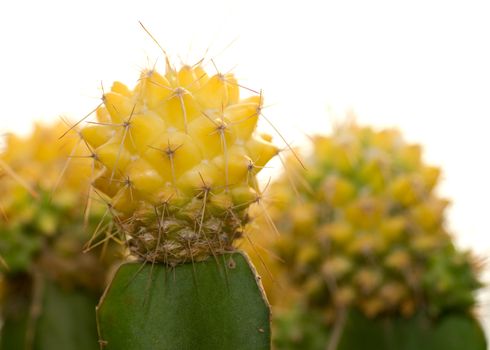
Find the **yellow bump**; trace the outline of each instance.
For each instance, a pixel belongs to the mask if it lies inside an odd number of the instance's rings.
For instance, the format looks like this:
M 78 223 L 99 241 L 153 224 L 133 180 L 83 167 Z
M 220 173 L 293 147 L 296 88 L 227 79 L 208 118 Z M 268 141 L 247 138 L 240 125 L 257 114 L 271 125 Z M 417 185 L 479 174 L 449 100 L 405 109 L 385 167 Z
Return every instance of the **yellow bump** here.
M 219 215 L 223 213 L 225 211 L 230 209 L 233 205 L 233 200 L 231 194 L 228 192 L 223 191 L 223 192 L 216 194 L 212 193 L 209 201 L 211 205 L 210 208 L 215 214 Z
M 389 243 L 399 240 L 403 234 L 406 227 L 406 219 L 402 216 L 393 216 L 395 217 L 390 217 L 383 219 L 380 225 L 380 232 L 383 238 Z
M 211 77 L 206 83 L 202 85 L 200 89 L 194 92 L 194 94 L 200 106 L 203 110 L 207 110 L 212 109 L 221 110 L 228 106 L 229 102 L 228 90 L 223 76 L 218 74 Z
M 244 154 L 243 147 L 236 146 L 232 146 L 226 153 L 218 156 L 214 158 L 212 162 L 221 170 L 226 179 L 228 185 L 235 185 L 243 182 L 247 179 L 247 175 L 252 174 L 250 169 L 251 163 L 252 165 L 250 158 Z
M 158 107 L 162 107 L 165 103 L 171 96 L 173 92 L 173 88 L 167 79 L 156 72 L 151 70 L 144 70 L 141 75 L 139 83 L 135 89 L 135 95 L 140 98 L 144 100 L 144 102 L 149 109 L 158 109 Z
M 441 200 L 433 198 L 419 204 L 411 209 L 411 215 L 416 223 L 422 228 L 429 231 L 433 231 L 442 223 L 444 211 L 449 203 L 447 200 Z
M 131 96 L 131 92 L 127 86 L 121 82 L 115 81 L 112 86 L 111 89 L 111 91 L 127 97 L 129 97 Z
M 411 263 L 411 259 L 410 255 L 407 251 L 398 249 L 390 253 L 385 259 L 385 265 L 390 268 L 400 271 L 403 271 L 409 268 Z
M 314 276 L 314 275 L 309 277 L 306 281 L 302 290 L 304 290 L 305 294 L 310 295 L 317 295 L 323 291 L 324 289 L 324 283 L 323 279 L 319 276 Z
M 324 225 L 320 227 L 319 232 L 320 236 L 327 238 L 336 244 L 341 245 L 348 243 L 353 238 L 354 232 L 351 226 L 348 222 L 336 221 L 338 222 L 332 222 Z
M 167 68 L 165 74 L 165 79 L 167 79 L 170 84 L 174 87 L 178 86 L 177 77 L 178 73 L 174 68 L 169 65 L 168 66 L 168 61 L 167 63 Z
M 417 252 L 422 253 L 431 251 L 444 243 L 443 237 L 435 235 L 423 235 L 415 237 L 414 237 L 410 243 L 410 244 Z
M 315 225 L 317 220 L 315 207 L 310 203 L 302 203 L 292 207 L 290 213 L 292 222 L 294 230 L 300 235 L 309 236 L 313 235 Z
M 203 153 L 204 158 L 211 159 L 217 155 L 221 154 L 230 149 L 235 142 L 235 136 L 233 130 L 228 127 L 229 121 L 210 115 L 207 117 L 202 117 L 195 120 L 189 125 L 189 134 L 192 138 L 199 146 Z
M 323 195 L 326 197 L 327 202 L 335 206 L 341 206 L 345 204 L 351 200 L 354 196 L 356 191 L 355 187 L 347 180 L 341 177 L 335 176 L 329 176 L 325 181 L 322 187 L 323 191 Z
M 332 165 L 342 173 L 348 173 L 352 171 L 357 165 L 361 156 L 361 146 L 359 143 L 359 139 L 348 133 L 340 133 L 334 137 L 332 141 L 332 147 L 329 153 L 325 156 Z
M 147 150 L 143 156 L 162 176 L 170 181 L 174 182 L 186 171 L 194 167 L 200 163 L 202 159 L 201 151 L 192 138 L 184 133 L 180 132 L 164 133 L 158 137 L 157 141 L 149 145 Z
M 381 276 L 380 272 L 371 268 L 362 268 L 355 274 L 354 281 L 359 287 L 363 293 L 369 293 L 379 286 L 382 280 L 382 276 Z
M 386 243 L 382 241 L 381 237 L 375 234 L 371 233 L 363 233 L 365 234 L 355 237 L 357 238 L 348 244 L 347 251 L 351 254 L 363 255 L 370 254 L 376 254 L 382 252 L 386 247 Z
M 257 192 L 253 189 L 246 185 L 242 186 L 240 186 L 232 188 L 231 193 L 233 201 L 236 206 L 242 206 L 237 208 L 238 210 L 241 209 L 245 209 L 248 207 L 244 204 L 250 204 L 257 200 L 257 196 L 258 196 Z
M 256 137 L 252 137 L 251 139 L 247 141 L 245 145 L 248 152 L 248 155 L 257 167 L 262 167 L 273 157 L 278 154 L 279 150 L 276 146 L 269 142 L 261 138 Z
M 420 167 L 421 161 L 422 149 L 420 145 L 408 145 L 400 149 L 400 153 L 399 155 L 400 161 L 406 169 L 414 170 Z
M 81 130 L 81 134 L 84 139 L 92 148 L 96 148 L 109 141 L 109 139 L 113 136 L 115 132 L 114 127 L 109 126 L 105 125 L 91 125 L 85 127 Z
M 121 142 L 110 141 L 110 142 L 103 145 L 97 148 L 95 152 L 99 160 L 116 175 L 124 170 L 131 160 L 131 155 L 121 143 Z
M 370 187 L 370 189 L 376 193 L 378 193 L 384 189 L 385 185 L 385 179 L 390 175 L 390 159 L 384 154 L 376 154 L 371 157 L 363 164 L 361 166 L 359 170 L 359 179 L 368 186 Z
M 335 291 L 333 296 L 334 300 L 334 304 L 342 306 L 347 306 L 353 303 L 356 297 L 356 293 L 354 289 L 350 286 L 339 286 Z
M 389 186 L 389 190 L 394 199 L 395 199 L 405 206 L 410 206 L 417 202 L 419 196 L 417 190 L 414 185 L 412 178 L 408 175 L 401 175 L 394 180 Z
M 379 293 L 381 298 L 387 303 L 392 306 L 398 304 L 408 293 L 406 287 L 402 284 L 398 282 L 390 282 L 381 286 Z
M 333 256 L 325 260 L 326 261 L 322 265 L 321 270 L 324 276 L 328 278 L 334 277 L 336 279 L 340 278 L 352 270 L 352 262 L 348 258 L 341 256 Z
M 251 137 L 252 134 L 256 127 L 261 106 L 261 100 L 260 96 L 252 96 L 238 103 L 228 106 L 224 111 L 224 116 L 230 121 L 232 129 L 234 129 L 238 139 L 246 140 Z
M 107 168 L 103 173 L 94 180 L 93 184 L 96 189 L 109 196 L 114 197 L 121 189 L 124 186 L 123 181 L 120 177 L 115 177 L 111 182 L 111 173 Z
M 111 117 L 106 107 L 101 105 L 101 106 L 97 108 L 96 113 L 96 118 L 98 122 L 109 123 L 111 123 Z
M 125 144 L 130 149 L 134 147 L 139 154 L 143 154 L 149 150 L 149 146 L 155 143 L 156 140 L 166 132 L 165 123 L 159 115 L 150 111 L 144 114 L 133 115 L 128 128 L 128 134 L 125 139 Z
M 119 124 L 125 122 L 129 117 L 133 111 L 137 112 L 137 106 L 135 106 L 135 102 L 131 101 L 128 97 L 117 93 L 109 92 L 104 95 L 104 102 L 107 109 L 111 117 L 112 123 Z
M 332 139 L 324 136 L 319 136 L 317 135 L 312 137 L 312 142 L 314 149 L 313 154 L 318 155 L 318 157 L 322 157 L 331 153 L 332 152 L 333 144 Z
M 124 186 L 112 199 L 111 204 L 116 210 L 124 214 L 124 215 L 131 216 L 137 208 L 138 202 L 135 198 L 135 193 L 132 192 L 128 186 Z
M 131 162 L 127 169 L 127 173 L 130 181 L 132 185 L 137 190 L 145 194 L 146 198 L 152 198 L 160 189 L 164 187 L 165 183 L 164 179 L 157 172 L 149 163 L 144 160 L 140 158 L 135 161 Z
M 199 89 L 200 89 L 200 87 L 206 84 L 209 79 L 209 76 L 201 65 L 197 65 L 194 69 L 194 75 L 197 79 L 196 84 L 191 84 L 193 85 L 188 88 L 192 91 L 195 91 Z
M 309 242 L 306 244 L 304 243 L 300 248 L 298 252 L 297 251 L 296 261 L 298 265 L 299 266 L 303 266 L 308 265 L 320 258 L 320 252 L 317 248 L 317 245 L 313 242 Z
M 388 152 L 392 152 L 395 146 L 401 144 L 403 140 L 399 131 L 395 129 L 388 129 L 373 133 L 372 144 L 375 148 L 380 148 Z
M 346 218 L 351 222 L 360 227 L 367 228 L 372 227 L 381 221 L 384 213 L 384 204 L 379 198 L 366 196 L 358 199 L 351 204 L 346 208 Z
M 192 95 L 186 89 L 179 87 L 174 89 L 170 95 L 159 104 L 158 113 L 162 115 L 167 125 L 177 128 L 180 131 L 187 132 L 190 123 L 195 119 L 201 116 L 201 109 Z
M 426 166 L 421 170 L 425 185 L 428 189 L 428 190 L 432 190 L 434 188 L 438 181 L 440 177 L 441 171 L 438 167 Z
M 186 65 L 181 68 L 177 74 L 177 77 L 178 85 L 183 87 L 187 89 L 191 89 L 194 85 L 198 83 L 198 77 L 195 76 L 195 71 L 190 66 Z
M 197 194 L 208 188 L 212 191 L 218 187 L 218 190 L 222 190 L 224 185 L 223 175 L 217 167 L 208 161 L 202 161 L 201 163 L 188 171 L 179 178 L 177 184 L 178 188 L 187 193 L 196 195 Z

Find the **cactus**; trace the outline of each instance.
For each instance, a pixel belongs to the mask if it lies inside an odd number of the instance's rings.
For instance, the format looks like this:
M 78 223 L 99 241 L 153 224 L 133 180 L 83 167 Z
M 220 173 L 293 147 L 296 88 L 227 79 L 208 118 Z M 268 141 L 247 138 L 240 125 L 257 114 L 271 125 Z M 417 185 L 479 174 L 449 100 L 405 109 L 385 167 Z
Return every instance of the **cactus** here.
M 248 207 L 262 198 L 255 176 L 278 150 L 272 143 L 269 135 L 256 133 L 255 128 L 262 109 L 262 94 L 240 99 L 240 86 L 232 74 L 216 74 L 210 77 L 200 64 L 175 70 L 167 61 L 167 71 L 163 76 L 154 70 L 143 70 L 135 88 L 131 90 L 120 82 L 115 82 L 110 91 L 103 95 L 103 103 L 96 111 L 97 120 L 82 129 L 82 138 L 91 148 L 96 176 L 93 183 L 95 190 L 107 203 L 118 229 L 124 234 L 130 253 L 137 261 L 119 269 L 98 308 L 99 333 L 102 346 L 107 349 L 187 348 L 214 349 L 267 349 L 269 341 L 268 306 L 255 273 L 251 273 L 247 258 L 236 252 L 235 242 L 244 235 L 244 228 L 249 222 Z M 125 308 L 126 300 L 134 300 L 134 308 Z M 252 303 L 245 308 L 242 302 Z M 163 276 L 168 276 L 164 285 Z
M 0 274 L 0 306 L 3 323 L 1 341 L 1 349 L 92 349 L 97 347 L 97 339 L 94 308 L 98 297 L 105 285 L 106 271 L 118 257 L 119 246 L 99 239 L 93 241 L 100 246 L 83 255 L 84 245 L 88 239 L 87 230 L 95 230 L 103 214 L 104 207 L 94 204 L 89 215 L 85 217 L 78 206 L 87 201 L 88 179 L 91 173 L 85 169 L 88 159 L 78 158 L 86 153 L 76 137 L 68 136 L 59 142 L 59 137 L 66 128 L 63 123 L 51 126 L 36 125 L 34 132 L 25 138 L 11 134 L 6 137 L 5 147 L 0 154 L 0 206 L 2 210 L 0 221 L 0 253 L 5 263 Z M 102 249 L 106 253 L 101 257 Z
M 302 299 L 297 310 L 278 321 L 279 333 L 288 336 L 296 334 L 297 345 L 316 332 L 310 322 L 297 322 L 298 329 L 293 331 L 287 317 L 322 319 L 321 324 L 317 325 L 318 339 L 330 334 L 330 349 L 355 349 L 361 348 L 388 349 L 452 348 L 434 340 L 442 326 L 447 332 L 445 341 L 451 343 L 459 336 L 464 337 L 468 349 L 485 349 L 485 342 L 480 329 L 470 312 L 475 303 L 475 292 L 480 286 L 477 263 L 471 255 L 456 248 L 444 224 L 444 213 L 449 201 L 438 197 L 434 189 L 441 173 L 438 168 L 424 164 L 421 157 L 421 147 L 404 141 L 400 133 L 394 130 L 377 131 L 368 127 L 359 127 L 354 122 L 338 126 L 330 137 L 318 136 L 313 138 L 311 153 L 306 158 L 306 172 L 290 161 L 286 163 L 286 172 L 271 186 L 277 203 L 269 210 L 281 235 L 264 244 L 285 263 L 276 265 L 274 269 L 284 271 L 279 279 Z M 386 331 L 387 327 L 398 328 L 417 339 L 415 347 L 397 342 L 390 343 L 387 339 L 396 332 Z M 446 321 L 451 323 L 451 316 L 471 330 L 467 333 L 450 330 L 452 326 L 444 327 Z M 368 334 L 361 333 L 366 324 L 372 325 L 373 331 Z M 286 339 L 278 339 L 278 345 L 288 348 Z M 279 293 L 284 300 L 283 289 L 269 294 Z

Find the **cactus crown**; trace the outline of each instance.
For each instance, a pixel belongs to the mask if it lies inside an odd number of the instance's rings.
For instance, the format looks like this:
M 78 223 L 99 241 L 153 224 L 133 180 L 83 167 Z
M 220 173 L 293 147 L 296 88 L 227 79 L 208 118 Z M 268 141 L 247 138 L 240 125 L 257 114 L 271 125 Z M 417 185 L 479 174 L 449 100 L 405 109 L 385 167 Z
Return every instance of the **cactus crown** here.
M 330 315 L 340 308 L 356 307 L 368 316 L 397 313 L 409 316 L 420 307 L 434 315 L 449 309 L 457 308 L 465 310 L 475 302 L 473 291 L 480 286 L 470 254 L 456 250 L 444 224 L 444 214 L 448 201 L 437 196 L 434 191 L 440 172 L 438 168 L 426 165 L 421 160 L 421 146 L 406 143 L 396 130 L 377 131 L 352 124 L 346 124 L 337 128 L 331 137 L 313 137 L 313 148 L 306 160 L 307 173 L 290 162 L 288 166 L 291 171 L 281 177 L 272 189 L 278 198 L 278 205 L 270 209 L 281 235 L 272 245 L 272 250 L 285 261 L 288 281 L 307 295 L 307 302 L 312 307 L 327 310 Z
M 262 106 L 262 94 L 240 99 L 240 86 L 232 74 L 217 74 L 210 77 L 201 66 L 183 66 L 179 71 L 168 66 L 164 76 L 153 70 L 143 71 L 135 88 L 131 90 L 121 83 L 115 82 L 110 91 L 103 95 L 103 104 L 97 110 L 97 121 L 81 130 L 82 137 L 91 147 L 97 172 L 93 185 L 97 192 L 108 198 L 109 207 L 119 228 L 125 233 L 131 253 L 142 260 L 174 265 L 185 262 L 202 260 L 213 254 L 233 249 L 233 242 L 242 235 L 243 226 L 248 222 L 247 208 L 260 196 L 255 174 L 278 152 L 269 135 L 258 135 L 255 130 Z
M 104 266 L 116 257 L 109 254 L 100 265 L 99 253 L 81 254 L 82 246 L 87 240 L 86 227 L 95 228 L 103 214 L 104 207 L 94 205 L 89 215 L 85 217 L 79 206 L 87 200 L 88 180 L 90 173 L 90 160 L 83 158 L 86 152 L 76 135 L 68 135 L 60 141 L 59 137 L 67 127 L 61 122 L 51 126 L 36 125 L 32 134 L 24 138 L 11 134 L 7 135 L 4 149 L 0 154 L 0 207 L 2 211 L 0 215 L 0 254 L 5 260 L 7 267 L 5 272 L 7 276 L 19 274 L 32 274 L 34 270 L 50 276 L 62 283 L 87 287 L 93 289 L 102 288 L 105 274 Z

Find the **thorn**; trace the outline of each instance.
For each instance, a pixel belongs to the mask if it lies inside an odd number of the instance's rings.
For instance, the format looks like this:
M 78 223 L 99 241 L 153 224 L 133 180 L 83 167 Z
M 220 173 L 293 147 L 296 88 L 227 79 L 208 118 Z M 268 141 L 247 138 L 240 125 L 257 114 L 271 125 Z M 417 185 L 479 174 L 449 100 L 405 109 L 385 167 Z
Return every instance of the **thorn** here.
M 62 138 L 72 130 L 78 126 L 78 125 L 95 112 L 97 111 L 97 109 L 103 105 L 103 102 L 101 102 L 101 103 L 86 115 L 77 122 L 71 126 L 68 130 L 63 133 L 59 138 L 60 139 Z
M 294 150 L 289 144 L 283 136 L 270 120 L 262 113 L 260 114 L 274 130 L 280 137 L 287 146 L 289 149 L 293 154 L 296 159 L 302 167 L 302 168 L 306 170 L 306 168 L 301 160 L 297 154 Z
M 4 168 L 3 169 L 7 175 L 11 176 L 14 180 L 27 190 L 31 195 L 33 197 L 37 199 L 38 199 L 40 198 L 39 194 L 35 191 L 33 187 L 23 179 L 2 159 L 0 159 L 0 168 Z
M 78 148 L 80 144 L 81 140 L 82 139 L 79 139 L 71 151 L 65 162 L 63 167 L 54 185 L 50 195 L 50 199 L 49 200 L 51 201 L 53 196 L 57 189 L 61 181 L 61 180 L 65 173 L 69 165 L 71 159 L 74 155 L 75 152 Z
M 139 23 L 143 29 L 154 42 L 160 49 L 163 53 L 165 57 L 167 68 L 169 68 L 171 67 L 169 57 L 166 51 L 165 50 L 156 39 L 150 32 L 143 24 L 140 20 Z

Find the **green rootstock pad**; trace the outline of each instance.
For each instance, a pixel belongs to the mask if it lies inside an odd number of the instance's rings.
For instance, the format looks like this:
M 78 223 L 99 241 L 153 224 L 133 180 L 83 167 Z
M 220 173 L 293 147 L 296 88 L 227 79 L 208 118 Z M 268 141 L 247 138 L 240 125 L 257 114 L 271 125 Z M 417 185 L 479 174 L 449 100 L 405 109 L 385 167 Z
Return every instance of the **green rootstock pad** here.
M 436 321 L 432 320 L 421 314 L 409 319 L 397 318 L 373 321 L 365 318 L 358 313 L 350 313 L 338 350 L 355 350 L 359 349 L 370 350 L 487 350 L 485 337 L 482 329 L 478 322 L 471 316 L 463 313 L 446 314 Z
M 240 253 L 232 253 L 211 258 L 202 262 L 191 264 L 184 264 L 173 268 L 160 264 L 127 263 L 120 267 L 100 302 L 97 311 L 100 343 L 105 350 L 254 350 L 270 349 L 270 310 L 262 290 L 257 282 L 255 273 L 246 257 Z
M 487 350 L 485 336 L 479 323 L 471 315 L 461 312 L 454 312 L 443 315 L 437 320 L 431 319 L 422 312 L 410 318 L 396 317 L 368 319 L 359 312 L 351 311 L 348 315 L 339 343 L 335 350 Z M 274 342 L 276 350 L 326 350 L 330 339 L 332 329 L 325 326 L 322 314 L 318 312 L 304 312 L 300 309 L 293 309 L 287 312 L 276 313 Z
M 97 341 L 97 332 L 95 318 L 95 312 L 96 298 L 77 290 L 65 291 L 56 284 L 46 280 L 42 292 L 42 305 L 40 305 L 40 314 L 35 322 L 28 322 L 31 299 L 10 301 L 18 304 L 16 312 L 5 316 L 4 323 L 1 334 L 0 349 L 5 350 L 94 350 L 99 348 Z M 27 333 L 31 334 L 32 340 L 30 345 L 26 343 Z M 29 326 L 33 328 L 28 330 Z

